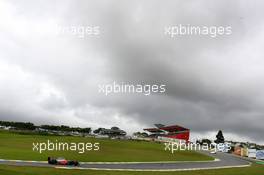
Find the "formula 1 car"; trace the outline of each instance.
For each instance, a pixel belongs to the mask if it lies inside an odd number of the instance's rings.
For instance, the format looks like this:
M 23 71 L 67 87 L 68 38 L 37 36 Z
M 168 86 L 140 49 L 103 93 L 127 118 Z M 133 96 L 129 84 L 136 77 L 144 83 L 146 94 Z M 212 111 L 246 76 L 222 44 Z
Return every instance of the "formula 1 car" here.
M 74 166 L 78 166 L 79 164 L 79 162 L 74 160 L 66 160 L 66 159 L 61 157 L 57 158 L 48 157 L 48 163 L 54 165 L 65 165 Z

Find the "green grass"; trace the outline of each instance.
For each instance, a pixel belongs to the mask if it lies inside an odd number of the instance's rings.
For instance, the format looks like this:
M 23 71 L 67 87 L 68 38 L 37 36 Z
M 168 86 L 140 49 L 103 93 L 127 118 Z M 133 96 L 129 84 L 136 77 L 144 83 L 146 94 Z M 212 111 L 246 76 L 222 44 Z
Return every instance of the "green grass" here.
M 243 168 L 231 168 L 227 169 L 209 170 L 190 171 L 176 172 L 136 172 L 114 171 L 104 171 L 82 170 L 66 170 L 51 168 L 47 168 L 27 167 L 28 168 L 23 167 L 9 166 L 0 165 L 0 174 L 3 175 L 49 175 L 47 174 L 56 175 L 109 175 L 263 175 L 264 173 L 264 165 L 260 165 L 254 164 L 252 166 Z
M 80 161 L 94 161 L 92 162 L 101 161 L 113 162 L 116 161 L 126 161 L 124 162 L 135 161 L 143 162 L 150 161 L 184 161 L 207 160 L 212 160 L 212 158 L 193 151 L 179 151 L 173 154 L 170 153 L 164 150 L 164 144 L 153 143 L 141 141 L 126 141 L 103 139 L 87 138 L 83 137 L 61 136 L 48 136 L 32 134 L 20 134 L 12 132 L 0 131 L 0 159 L 30 160 L 47 160 L 47 156 L 58 157 L 64 157 L 68 159 L 72 159 Z M 68 142 L 68 143 L 72 142 L 76 143 L 83 142 L 93 142 L 91 143 L 100 142 L 100 151 L 91 151 L 80 154 L 74 151 L 48 151 L 41 153 L 32 150 L 32 142 L 47 142 L 48 139 L 53 141 Z
M 193 160 L 210 160 L 211 158 L 195 152 L 187 151 L 179 151 L 174 154 L 164 151 L 164 147 L 162 144 L 146 142 L 128 141 L 123 141 L 103 139 L 88 138 L 64 136 L 45 136 L 33 134 L 21 134 L 10 132 L 0 131 L 0 159 L 10 159 L 33 160 L 46 160 L 48 156 L 62 156 L 71 159 L 76 159 L 80 161 L 155 161 L 170 161 Z M 49 174 L 56 175 L 101 175 L 193 175 L 191 174 L 200 175 L 259 175 L 264 174 L 264 165 L 258 164 L 253 164 L 252 166 L 243 168 L 235 168 L 212 170 L 186 171 L 180 172 L 136 172 L 114 171 L 103 171 L 81 170 L 67 170 L 51 168 L 29 167 L 24 167 L 4 165 L 0 165 L 0 175 L 45 175 Z M 32 151 L 32 142 L 44 142 L 48 140 L 57 140 L 63 142 L 100 142 L 100 151 L 87 152 L 84 154 L 80 154 L 70 151 L 59 151 L 55 152 L 51 151 L 42 153 L 42 154 Z

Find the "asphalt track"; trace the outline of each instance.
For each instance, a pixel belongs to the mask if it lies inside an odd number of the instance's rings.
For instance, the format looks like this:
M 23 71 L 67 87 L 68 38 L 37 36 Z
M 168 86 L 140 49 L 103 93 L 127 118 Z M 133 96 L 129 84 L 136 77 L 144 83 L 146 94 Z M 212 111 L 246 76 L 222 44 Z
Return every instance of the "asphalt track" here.
M 0 159 L 0 164 L 9 165 L 22 166 L 45 167 L 63 168 L 68 169 L 79 169 L 102 170 L 108 170 L 131 171 L 184 171 L 191 170 L 214 169 L 226 168 L 239 167 L 243 167 L 250 166 L 251 162 L 240 158 L 230 154 L 222 153 L 218 153 L 213 155 L 212 156 L 217 160 L 213 161 L 202 161 L 170 162 L 150 162 L 146 163 L 140 162 L 117 162 L 113 163 L 109 162 L 106 163 L 102 162 L 81 162 L 81 165 L 77 167 L 62 166 L 58 166 L 50 165 L 46 162 L 40 161 L 30 161 L 12 160 L 8 160 Z M 209 154 L 208 152 L 203 154 Z

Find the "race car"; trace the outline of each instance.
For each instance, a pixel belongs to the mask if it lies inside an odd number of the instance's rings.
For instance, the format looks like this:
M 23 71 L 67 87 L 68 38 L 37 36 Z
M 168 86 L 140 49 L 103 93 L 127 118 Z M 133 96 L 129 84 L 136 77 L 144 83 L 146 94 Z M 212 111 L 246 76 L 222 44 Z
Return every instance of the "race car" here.
M 79 162 L 74 160 L 66 160 L 66 159 L 62 157 L 56 158 L 48 157 L 48 163 L 54 165 L 65 165 L 74 166 L 78 166 L 79 164 Z

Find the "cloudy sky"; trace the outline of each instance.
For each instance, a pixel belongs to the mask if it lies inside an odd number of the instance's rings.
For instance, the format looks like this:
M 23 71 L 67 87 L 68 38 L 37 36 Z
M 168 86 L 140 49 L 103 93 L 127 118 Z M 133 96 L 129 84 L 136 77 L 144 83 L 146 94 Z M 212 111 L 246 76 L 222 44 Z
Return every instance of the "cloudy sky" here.
M 117 126 L 130 132 L 139 131 L 145 127 L 152 127 L 154 123 L 179 124 L 191 129 L 192 138 L 201 137 L 215 137 L 216 131 L 222 129 L 227 139 L 249 141 L 264 143 L 264 54 L 263 50 L 264 40 L 264 3 L 260 1 L 233 1 L 223 0 L 216 2 L 197 0 L 184 1 L 174 0 L 152 1 L 104 0 L 93 1 L 81 0 L 44 0 L 10 1 L 0 0 L 0 120 L 19 121 L 29 121 L 38 124 L 62 124 L 94 128 Z M 114 81 L 136 84 L 166 84 L 166 93 L 149 95 L 137 94 L 113 94 L 106 96 L 98 91 L 98 85 Z M 206 35 L 189 35 L 170 37 L 164 34 L 165 26 L 176 26 L 180 24 L 195 26 L 231 26 L 233 34 L 214 37 Z M 86 35 L 82 37 L 70 32 L 61 32 L 61 29 L 67 29 L 73 26 L 99 27 L 100 33 L 96 35 Z

